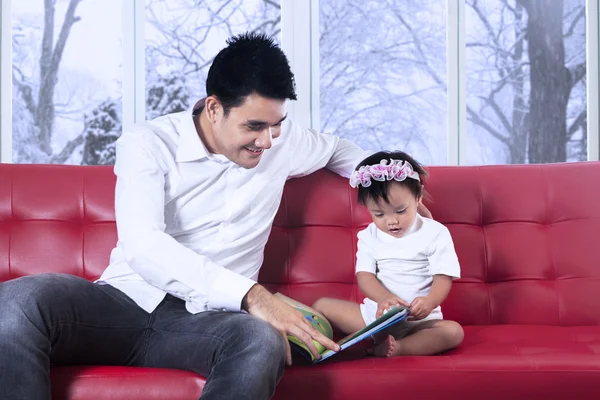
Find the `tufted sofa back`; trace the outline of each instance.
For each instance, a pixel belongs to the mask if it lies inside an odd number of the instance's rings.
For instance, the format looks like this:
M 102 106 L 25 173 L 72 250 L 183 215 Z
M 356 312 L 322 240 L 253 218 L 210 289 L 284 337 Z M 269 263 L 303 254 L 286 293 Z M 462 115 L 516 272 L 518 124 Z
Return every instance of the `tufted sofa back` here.
M 449 297 L 442 307 L 445 317 L 455 319 L 464 324 L 510 324 L 597 325 L 600 321 L 600 162 L 567 164 L 470 167 L 431 167 L 426 187 L 433 200 L 427 204 L 436 219 L 449 227 L 462 267 L 462 278 L 455 283 Z M 114 212 L 114 176 L 111 167 L 0 164 L 0 282 L 26 275 L 47 272 L 62 272 L 95 279 L 102 273 L 117 239 Z M 274 291 L 280 291 L 308 303 L 322 296 L 332 296 L 357 301 L 363 300 L 354 278 L 356 233 L 371 221 L 364 208 L 356 204 L 356 194 L 343 178 L 323 169 L 307 177 L 288 181 L 267 247 L 259 281 Z
M 434 217 L 448 227 L 452 235 L 462 269 L 462 278 L 455 282 L 447 300 L 442 307 L 445 318 L 455 319 L 464 324 L 596 325 L 600 323 L 600 162 L 562 164 L 470 167 L 431 167 L 425 185 L 432 202 L 426 202 Z M 284 292 L 309 304 L 320 296 L 331 296 L 357 301 L 363 298 L 355 283 L 354 268 L 357 232 L 371 222 L 366 209 L 356 204 L 356 194 L 343 179 L 327 171 L 320 171 L 314 175 L 288 182 L 267 250 L 260 280 L 269 284 L 272 290 Z

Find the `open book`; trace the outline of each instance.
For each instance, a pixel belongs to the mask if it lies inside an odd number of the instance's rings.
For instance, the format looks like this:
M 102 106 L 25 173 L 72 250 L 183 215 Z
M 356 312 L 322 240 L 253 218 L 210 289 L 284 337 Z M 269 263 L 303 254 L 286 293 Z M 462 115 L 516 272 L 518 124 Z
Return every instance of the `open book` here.
M 390 326 L 395 323 L 405 319 L 409 312 L 407 308 L 397 306 L 393 307 L 382 316 L 364 328 L 345 337 L 337 342 L 341 351 L 369 337 L 377 332 Z M 323 315 L 312 308 L 304 304 L 290 298 L 280 293 L 274 294 L 301 312 L 310 323 L 321 333 L 328 338 L 333 339 L 333 330 L 331 324 Z M 305 344 L 297 338 L 293 336 L 288 336 L 288 339 L 296 350 L 315 364 L 324 360 L 338 353 L 327 349 L 319 343 L 314 341 L 315 346 L 321 355 L 321 359 L 315 359 Z

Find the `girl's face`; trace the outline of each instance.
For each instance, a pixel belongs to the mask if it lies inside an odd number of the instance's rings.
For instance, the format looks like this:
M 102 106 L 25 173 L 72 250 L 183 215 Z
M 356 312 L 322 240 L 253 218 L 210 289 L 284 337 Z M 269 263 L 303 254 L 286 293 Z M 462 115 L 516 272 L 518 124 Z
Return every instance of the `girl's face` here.
M 366 200 L 366 205 L 371 215 L 374 222 L 378 229 L 395 237 L 403 237 L 413 224 L 416 218 L 417 212 L 417 208 L 422 198 L 416 198 L 412 192 L 405 186 L 393 181 L 389 188 L 388 196 L 389 204 L 382 199 L 375 201 L 370 198 Z

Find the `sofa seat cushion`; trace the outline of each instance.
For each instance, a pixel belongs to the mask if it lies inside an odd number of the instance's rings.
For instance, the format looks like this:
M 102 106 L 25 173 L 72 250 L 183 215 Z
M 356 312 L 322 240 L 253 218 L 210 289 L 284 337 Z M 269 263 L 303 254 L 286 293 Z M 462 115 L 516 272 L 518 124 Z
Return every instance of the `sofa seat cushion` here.
M 398 357 L 387 359 L 365 358 L 335 362 L 335 357 L 317 366 L 299 366 L 288 369 L 277 389 L 276 400 L 309 398 L 310 393 L 317 394 L 315 398 L 340 399 L 363 399 L 367 398 L 388 399 L 450 399 L 483 398 L 487 400 L 502 399 L 528 399 L 535 398 L 552 399 L 569 398 L 596 399 L 600 397 L 600 326 L 572 327 L 546 326 L 492 325 L 490 326 L 465 326 L 465 339 L 460 347 L 443 355 L 427 357 Z M 465 396 L 465 387 L 473 396 Z
M 276 391 L 275 400 L 292 399 L 365 399 L 369 398 L 388 399 L 465 399 L 465 388 L 476 398 L 483 398 L 487 400 L 544 398 L 549 399 L 571 398 L 600 399 L 600 326 L 569 327 L 508 325 L 465 326 L 465 341 L 459 348 L 442 355 L 428 357 L 360 358 L 361 347 L 352 348 L 320 365 L 311 366 L 298 364 L 287 369 Z M 205 383 L 202 377 L 185 371 L 145 368 L 119 367 L 54 367 L 51 374 L 53 398 L 75 400 L 93 399 L 102 400 L 138 399 L 189 400 L 197 399 Z
M 578 326 L 574 327 L 554 326 L 499 325 L 466 327 L 464 344 L 449 354 L 448 360 L 453 360 L 452 368 L 459 370 L 500 370 L 504 368 L 512 370 L 535 371 L 568 371 L 581 370 L 600 371 L 600 326 Z
M 194 400 L 199 398 L 205 383 L 205 379 L 193 373 L 184 371 L 154 368 L 119 367 L 97 366 L 83 366 L 81 367 L 53 367 L 51 371 L 52 399 L 63 400 L 181 400 Z

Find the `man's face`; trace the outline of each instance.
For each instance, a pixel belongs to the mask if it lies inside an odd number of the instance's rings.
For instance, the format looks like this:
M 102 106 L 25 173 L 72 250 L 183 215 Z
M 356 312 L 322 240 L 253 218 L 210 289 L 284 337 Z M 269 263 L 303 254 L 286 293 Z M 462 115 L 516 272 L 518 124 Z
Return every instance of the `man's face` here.
M 212 126 L 213 134 L 217 152 L 224 155 L 230 160 L 244 168 L 250 169 L 257 166 L 262 156 L 263 152 L 268 150 L 272 144 L 272 140 L 280 136 L 281 132 L 281 125 L 286 116 L 286 101 L 267 98 L 254 94 L 247 96 L 241 105 L 230 109 L 229 114 L 225 117 L 222 111 L 216 114 L 215 120 Z

